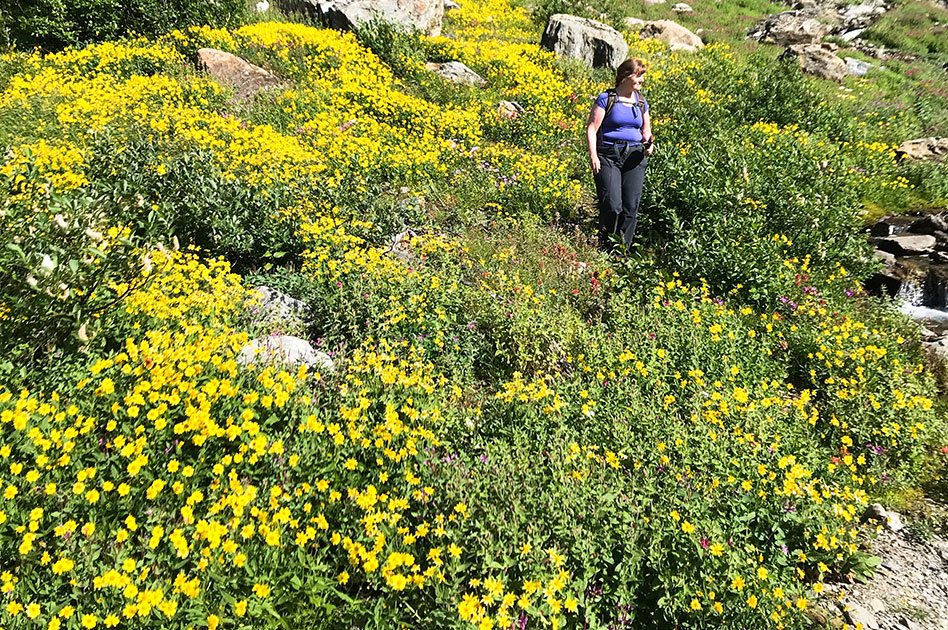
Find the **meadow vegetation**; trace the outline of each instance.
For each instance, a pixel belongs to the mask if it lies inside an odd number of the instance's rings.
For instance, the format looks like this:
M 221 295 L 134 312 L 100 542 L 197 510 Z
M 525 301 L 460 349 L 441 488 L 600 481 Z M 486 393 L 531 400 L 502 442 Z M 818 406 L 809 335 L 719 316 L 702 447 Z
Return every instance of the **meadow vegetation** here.
M 902 118 L 864 115 L 764 52 L 748 60 L 720 42 L 695 55 L 672 54 L 660 43 L 628 36 L 633 53 L 649 59 L 647 86 L 658 142 L 643 204 L 642 244 L 627 258 L 606 258 L 593 245 L 592 187 L 582 141 L 586 112 L 610 76 L 557 59 L 537 45 L 539 30 L 530 12 L 505 0 L 470 0 L 447 17 L 446 37 L 428 38 L 376 22 L 351 35 L 295 22 L 264 22 L 233 28 L 196 27 L 45 53 L 10 52 L 0 59 L 0 200 L 0 626 L 7 628 L 327 628 L 796 627 L 826 578 L 850 571 L 871 528 L 859 520 L 868 500 L 939 479 L 947 460 L 945 427 L 915 327 L 888 305 L 865 297 L 858 282 L 874 269 L 859 221 L 865 200 L 895 208 L 938 200 L 928 180 L 915 184 L 893 157 L 893 136 L 905 129 Z M 209 46 L 232 52 L 285 76 L 288 85 L 243 102 L 191 66 L 195 50 Z M 236 354 L 251 339 L 274 332 L 304 336 L 333 357 L 333 370 L 238 365 Z M 249 318 L 261 282 L 308 302 L 311 319 L 262 327 Z M 486 87 L 454 87 L 424 70 L 424 61 L 462 60 L 487 80 Z M 497 113 L 499 99 L 517 100 L 526 111 L 512 119 Z M 391 238 L 407 227 L 416 233 L 396 252 Z

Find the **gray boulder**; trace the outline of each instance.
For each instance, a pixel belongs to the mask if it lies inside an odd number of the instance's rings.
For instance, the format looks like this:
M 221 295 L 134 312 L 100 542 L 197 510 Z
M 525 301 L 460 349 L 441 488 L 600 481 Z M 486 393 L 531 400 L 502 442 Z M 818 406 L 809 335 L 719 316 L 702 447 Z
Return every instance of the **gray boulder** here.
M 804 71 L 815 76 L 839 82 L 847 75 L 847 65 L 835 53 L 836 46 L 830 44 L 799 44 L 788 47 L 782 54 L 781 59 L 796 58 Z
M 563 14 L 555 14 L 549 20 L 541 39 L 541 46 L 563 56 L 580 59 L 592 67 L 604 67 L 615 68 L 628 57 L 628 46 L 622 34 L 606 24 L 589 19 Z
M 236 89 L 238 98 L 243 99 L 251 98 L 263 88 L 278 86 L 282 81 L 270 72 L 230 53 L 210 48 L 201 48 L 198 52 L 198 62 L 216 82 Z
M 446 80 L 453 83 L 471 85 L 484 85 L 486 81 L 463 63 L 455 61 L 440 63 L 430 62 L 426 64 L 426 69 L 440 76 Z
M 285 12 L 301 12 L 335 29 L 348 30 L 371 19 L 375 15 L 409 30 L 417 29 L 430 36 L 440 36 L 444 11 L 444 0 L 277 0 L 278 6 Z
M 667 42 L 673 51 L 695 52 L 704 46 L 700 37 L 686 28 L 670 20 L 659 20 L 645 23 L 640 31 L 640 37 L 647 39 L 653 38 Z
M 239 365 L 246 366 L 260 364 L 282 363 L 292 367 L 304 365 L 317 370 L 330 373 L 334 372 L 334 365 L 331 359 L 327 354 L 315 350 L 306 340 L 291 336 L 271 336 L 266 338 L 256 339 L 247 344 L 238 352 L 236 360 Z

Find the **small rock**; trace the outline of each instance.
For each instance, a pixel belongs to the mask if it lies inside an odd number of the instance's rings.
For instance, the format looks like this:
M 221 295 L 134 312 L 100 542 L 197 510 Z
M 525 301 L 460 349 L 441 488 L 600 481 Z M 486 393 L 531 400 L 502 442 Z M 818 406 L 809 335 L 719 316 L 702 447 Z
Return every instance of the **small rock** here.
M 416 232 L 410 229 L 407 229 L 393 236 L 390 250 L 395 257 L 404 260 L 410 259 L 413 255 L 411 244 L 411 239 L 418 236 Z
M 475 85 L 483 85 L 487 82 L 476 73 L 463 63 L 456 61 L 441 63 L 426 62 L 426 69 L 440 76 L 450 82 L 458 84 Z
M 869 608 L 873 613 L 877 613 L 881 612 L 885 609 L 885 605 L 880 599 L 876 598 L 872 598 L 868 603 Z
M 647 24 L 647 22 L 638 18 L 632 17 L 625 17 L 624 22 L 626 28 L 632 31 L 635 31 L 640 29 Z
M 502 118 L 512 120 L 524 112 L 524 108 L 519 103 L 512 101 L 502 100 L 498 105 L 498 115 Z
M 306 340 L 291 336 L 273 336 L 254 340 L 239 350 L 236 359 L 238 364 L 246 366 L 261 363 L 267 363 L 280 362 L 292 366 L 306 365 L 330 373 L 334 371 L 334 366 L 332 360 L 327 354 L 315 350 Z
M 294 317 L 304 322 L 310 317 L 311 309 L 307 303 L 264 285 L 254 287 L 254 292 L 260 295 L 260 300 L 256 308 L 255 319 L 263 323 L 286 320 Z
M 909 630 L 921 630 L 921 628 L 918 623 L 917 623 L 906 615 L 902 615 L 899 619 L 900 623 L 904 626 Z
M 848 73 L 853 76 L 860 77 L 864 77 L 874 66 L 867 62 L 850 57 L 845 57 L 844 60 L 846 64 Z
M 256 3 L 254 8 L 257 13 L 263 13 L 270 9 L 270 3 L 266 0 L 261 0 Z
M 645 4 L 649 6 L 652 6 L 666 3 L 666 0 L 645 0 Z
M 898 532 L 905 528 L 904 526 L 899 513 L 890 510 L 888 513 L 888 519 L 886 525 L 888 529 L 894 532 Z
M 873 520 L 882 523 L 886 523 L 887 513 L 884 507 L 878 503 L 873 503 L 867 507 L 863 515 L 863 521 Z
M 672 8 L 673 11 L 677 13 L 689 13 L 693 12 L 693 8 L 689 5 L 685 3 L 676 3 Z
M 452 0 L 444 0 L 443 7 L 445 12 L 449 11 L 454 10 L 460 9 L 460 5 Z
M 880 260 L 887 265 L 895 264 L 896 260 L 896 256 L 891 253 L 876 249 L 873 253 L 874 258 L 876 258 Z
M 824 609 L 811 605 L 806 606 L 805 614 L 812 622 L 816 627 L 821 628 L 827 624 L 828 618 L 828 613 Z
M 849 31 L 839 36 L 842 40 L 847 42 L 851 42 L 861 35 L 866 29 L 861 28 Z
M 873 613 L 867 610 L 860 605 L 854 602 L 848 602 L 842 606 L 845 615 L 849 623 L 853 625 L 861 624 L 865 630 L 879 630 L 879 625 Z

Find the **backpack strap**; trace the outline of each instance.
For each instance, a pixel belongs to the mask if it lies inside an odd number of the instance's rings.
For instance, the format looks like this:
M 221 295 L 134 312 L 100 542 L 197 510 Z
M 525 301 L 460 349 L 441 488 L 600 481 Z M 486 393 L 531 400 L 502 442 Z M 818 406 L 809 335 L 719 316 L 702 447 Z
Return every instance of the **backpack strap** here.
M 606 89 L 607 99 L 606 106 L 604 110 L 605 112 L 603 119 L 603 122 L 609 115 L 614 108 L 617 101 L 617 91 L 613 88 Z M 597 131 L 597 145 L 602 143 L 602 125 L 601 123 Z

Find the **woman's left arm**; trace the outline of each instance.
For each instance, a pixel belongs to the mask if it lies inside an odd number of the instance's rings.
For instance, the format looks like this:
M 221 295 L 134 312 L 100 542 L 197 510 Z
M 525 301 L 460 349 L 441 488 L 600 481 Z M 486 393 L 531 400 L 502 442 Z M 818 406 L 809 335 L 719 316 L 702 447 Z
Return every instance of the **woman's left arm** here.
M 644 141 L 651 141 L 648 147 L 645 151 L 645 155 L 651 155 L 654 150 L 654 138 L 652 131 L 650 117 L 650 112 L 646 111 L 643 115 L 642 136 Z

